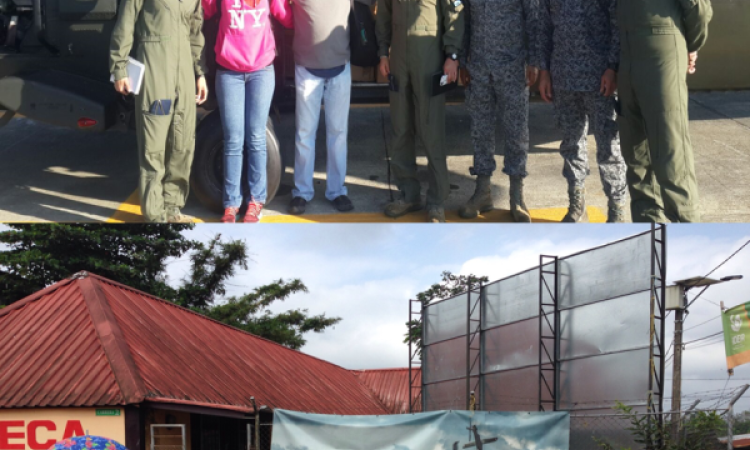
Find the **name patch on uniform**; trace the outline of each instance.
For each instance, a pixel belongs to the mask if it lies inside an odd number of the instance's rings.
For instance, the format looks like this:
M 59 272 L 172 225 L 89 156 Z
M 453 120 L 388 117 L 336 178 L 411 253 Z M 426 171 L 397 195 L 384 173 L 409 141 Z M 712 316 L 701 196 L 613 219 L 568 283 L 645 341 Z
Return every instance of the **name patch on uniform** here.
M 652 29 L 652 34 L 662 35 L 673 34 L 677 34 L 679 30 L 677 28 L 671 27 L 655 27 L 653 28 Z

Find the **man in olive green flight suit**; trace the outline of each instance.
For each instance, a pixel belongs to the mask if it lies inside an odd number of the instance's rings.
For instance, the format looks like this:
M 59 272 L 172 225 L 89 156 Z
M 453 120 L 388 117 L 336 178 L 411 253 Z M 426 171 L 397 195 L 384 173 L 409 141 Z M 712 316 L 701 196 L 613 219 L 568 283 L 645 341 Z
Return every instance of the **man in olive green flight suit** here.
M 126 95 L 131 89 L 127 72 L 128 57 L 135 40 L 136 48 L 134 58 L 146 65 L 143 83 L 135 103 L 136 128 L 140 168 L 139 189 L 143 216 L 149 222 L 190 222 L 190 218 L 179 213 L 188 196 L 190 170 L 193 158 L 195 142 L 196 104 L 205 101 L 207 90 L 204 76 L 205 66 L 203 57 L 202 10 L 201 0 L 122 0 L 110 46 L 110 71 L 114 76 L 116 90 Z
M 427 156 L 429 175 L 429 188 L 427 194 L 427 204 L 430 222 L 445 222 L 443 205 L 449 194 L 449 185 L 445 146 L 445 95 L 432 96 L 431 84 L 432 76 L 441 71 L 448 76 L 448 81 L 457 80 L 458 54 L 462 44 L 464 30 L 463 5 L 461 0 L 378 0 L 376 31 L 381 59 L 380 70 L 384 76 L 393 75 L 398 92 L 390 91 L 390 105 L 393 137 L 392 144 L 391 165 L 400 190 L 401 198 L 385 207 L 385 215 L 396 217 L 422 208 L 415 152 L 416 139 L 420 140 Z
M 621 35 L 621 52 L 619 72 L 619 95 L 621 103 L 619 122 L 623 156 L 628 166 L 627 176 L 630 193 L 632 220 L 651 222 L 694 222 L 700 220 L 699 205 L 692 148 L 688 128 L 688 94 L 686 80 L 687 73 L 695 70 L 694 65 L 697 52 L 705 43 L 712 12 L 710 0 L 618 0 L 618 23 Z

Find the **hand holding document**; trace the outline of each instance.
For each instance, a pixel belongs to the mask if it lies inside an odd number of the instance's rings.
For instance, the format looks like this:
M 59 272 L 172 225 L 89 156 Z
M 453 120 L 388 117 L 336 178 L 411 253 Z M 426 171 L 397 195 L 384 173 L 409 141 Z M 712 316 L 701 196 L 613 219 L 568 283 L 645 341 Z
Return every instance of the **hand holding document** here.
M 128 76 L 128 83 L 124 84 L 127 88 L 127 93 L 131 93 L 135 95 L 138 95 L 142 86 L 145 70 L 145 65 L 129 56 L 127 68 Z M 112 75 L 110 81 L 116 83 L 120 80 L 114 80 L 114 75 Z

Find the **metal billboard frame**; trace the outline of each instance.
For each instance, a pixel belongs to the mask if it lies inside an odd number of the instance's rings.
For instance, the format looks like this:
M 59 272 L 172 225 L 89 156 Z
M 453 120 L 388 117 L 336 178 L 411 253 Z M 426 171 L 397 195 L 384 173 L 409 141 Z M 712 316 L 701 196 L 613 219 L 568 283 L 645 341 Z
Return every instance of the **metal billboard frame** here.
M 664 341 L 665 329 L 666 263 L 666 225 L 652 225 L 650 230 L 563 257 L 541 254 L 538 266 L 496 281 L 502 281 L 538 269 L 539 273 L 539 348 L 538 411 L 560 411 L 561 322 L 560 317 L 560 261 L 582 254 L 650 234 L 651 242 L 650 268 L 651 278 L 650 282 L 649 345 L 648 390 L 645 394 L 647 411 L 655 414 L 660 422 L 663 409 L 665 350 Z M 483 332 L 494 328 L 484 329 L 483 322 L 486 315 L 486 285 L 481 283 L 478 292 L 474 290 L 459 295 L 466 295 L 467 322 L 466 327 L 466 408 L 485 409 L 485 396 L 482 391 L 484 384 L 482 380 L 486 374 L 484 365 Z M 427 411 L 427 400 L 424 394 L 426 385 L 440 382 L 425 383 L 423 371 L 421 380 L 417 380 L 414 369 L 418 366 L 425 367 L 422 357 L 426 335 L 426 309 L 436 304 L 456 297 L 437 299 L 427 304 L 416 300 L 410 300 L 410 324 L 417 316 L 422 329 L 422 345 L 418 346 L 409 341 L 410 412 L 414 412 L 417 400 L 421 402 L 422 411 Z M 479 405 L 472 405 L 472 395 L 478 391 Z M 418 313 L 413 310 L 415 302 L 420 306 Z M 471 376 L 478 363 L 479 367 L 478 374 Z M 473 386 L 472 377 L 478 378 Z M 602 299 L 592 303 L 610 300 Z M 472 351 L 477 353 L 472 359 Z M 478 309 L 479 317 L 474 314 Z

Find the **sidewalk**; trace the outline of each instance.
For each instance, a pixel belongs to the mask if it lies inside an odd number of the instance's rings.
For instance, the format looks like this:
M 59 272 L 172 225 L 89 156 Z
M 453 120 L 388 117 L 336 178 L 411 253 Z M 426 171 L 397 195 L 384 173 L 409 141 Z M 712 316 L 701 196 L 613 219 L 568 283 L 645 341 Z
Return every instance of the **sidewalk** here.
M 134 135 L 123 133 L 90 134 L 39 124 L 22 118 L 16 119 L 0 131 L 0 222 L 37 221 L 141 221 L 135 189 L 138 175 Z M 707 222 L 750 222 L 750 91 L 691 94 L 690 126 L 695 155 L 703 218 Z M 389 146 L 390 113 L 387 105 L 353 105 L 350 118 L 349 152 L 347 185 L 356 209 L 353 213 L 339 214 L 325 198 L 325 154 L 323 116 L 317 141 L 316 174 L 316 198 L 308 204 L 307 214 L 300 217 L 286 215 L 286 208 L 291 199 L 292 168 L 288 166 L 279 194 L 266 208 L 263 222 L 394 222 L 380 214 L 389 197 L 386 150 Z M 562 160 L 558 153 L 560 135 L 555 128 L 552 106 L 533 101 L 530 106 L 531 146 L 526 183 L 526 202 L 535 221 L 557 221 L 564 215 L 567 204 L 566 182 L 562 176 Z M 454 213 L 473 192 L 474 182 L 468 171 L 472 163 L 468 113 L 463 104 L 454 104 L 447 107 L 447 141 L 451 194 L 446 206 L 449 221 L 462 222 Z M 595 155 L 593 137 L 589 135 L 589 158 L 592 173 L 587 180 L 587 201 L 592 222 L 605 220 L 607 200 L 601 189 Z M 493 192 L 497 211 L 479 218 L 478 222 L 510 222 L 508 210 L 508 177 L 501 172 L 502 158 L 500 153 L 497 157 L 498 168 L 493 177 Z M 294 160 L 294 115 L 288 113 L 273 117 L 284 156 L 290 166 Z M 218 221 L 218 215 L 206 209 L 192 196 L 184 212 L 206 221 Z M 423 222 L 426 218 L 426 213 L 415 213 L 398 221 Z M 426 180 L 426 157 L 419 156 L 420 176 Z M 498 131 L 497 143 L 502 144 L 502 137 Z
M 690 103 L 690 123 L 704 222 L 750 222 L 750 92 L 693 93 Z M 343 221 L 363 221 L 362 213 L 379 213 L 389 200 L 386 163 L 386 148 L 390 148 L 389 117 L 388 106 L 353 107 L 350 121 L 348 186 L 351 198 L 357 208 L 351 219 L 345 219 L 343 214 L 335 214 Z M 526 204 L 541 219 L 563 218 L 567 204 L 567 185 L 562 175 L 562 159 L 558 153 L 560 134 L 556 129 L 551 105 L 533 101 L 530 106 L 530 153 L 528 163 L 529 176 L 526 180 Z M 472 164 L 468 113 L 463 105 L 450 105 L 447 110 L 447 142 L 451 192 L 446 209 L 454 212 L 473 193 L 474 181 L 467 170 Z M 336 221 L 333 208 L 325 199 L 325 142 L 321 122 L 317 144 L 316 165 L 316 199 L 308 205 L 308 214 L 317 215 L 316 221 Z M 595 209 L 592 221 L 605 218 L 607 202 L 599 178 L 594 139 L 590 134 L 588 144 L 591 174 L 587 179 L 587 204 Z M 501 172 L 503 158 L 500 154 L 496 157 L 498 168 L 493 177 L 493 191 L 496 208 L 508 211 L 508 177 Z M 282 116 L 276 127 L 280 141 L 289 161 L 293 159 L 294 131 L 293 116 Z M 282 185 L 282 191 L 269 207 L 267 215 L 284 214 L 291 195 Z M 423 182 L 423 193 L 426 189 L 426 158 L 422 156 L 418 160 Z M 491 221 L 510 221 L 510 214 L 496 214 L 484 219 Z M 289 167 L 283 184 L 292 185 L 292 173 Z M 497 143 L 502 145 L 502 135 L 498 130 Z M 421 216 L 415 214 L 414 220 L 421 221 Z M 384 217 L 378 220 L 391 221 Z

